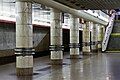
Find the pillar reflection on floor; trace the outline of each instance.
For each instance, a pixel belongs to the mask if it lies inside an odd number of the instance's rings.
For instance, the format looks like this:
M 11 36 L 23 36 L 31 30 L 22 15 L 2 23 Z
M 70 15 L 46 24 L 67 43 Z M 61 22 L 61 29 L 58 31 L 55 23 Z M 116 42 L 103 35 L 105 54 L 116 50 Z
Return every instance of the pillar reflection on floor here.
M 51 71 L 52 73 L 50 77 L 50 80 L 64 80 L 64 77 L 62 69 L 63 68 L 62 65 L 52 65 L 51 67 Z
M 33 80 L 33 76 L 19 76 L 18 75 L 17 80 Z
M 74 59 L 72 60 L 70 60 L 72 65 L 70 65 L 70 80 L 80 80 L 81 73 L 80 70 L 81 72 L 80 68 L 81 70 L 80 66 L 81 68 L 79 61 L 81 60 Z M 79 75 L 79 76 L 78 77 L 78 75 Z

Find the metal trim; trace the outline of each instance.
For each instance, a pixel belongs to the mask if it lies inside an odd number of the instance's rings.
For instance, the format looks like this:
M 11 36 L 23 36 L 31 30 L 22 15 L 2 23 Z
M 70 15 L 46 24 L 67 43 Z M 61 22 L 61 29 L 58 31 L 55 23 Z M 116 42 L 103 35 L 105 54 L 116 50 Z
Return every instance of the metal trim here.
M 102 44 L 102 41 L 98 41 L 97 44 Z
M 91 45 L 90 42 L 84 42 L 83 41 L 82 46 L 90 46 Z
M 15 49 L 15 54 L 18 55 L 31 55 L 35 54 L 35 49 L 31 48 L 15 48 L 14 51 Z
M 69 46 L 71 48 L 80 48 L 80 44 L 78 43 L 70 43 Z
M 91 41 L 90 44 L 92 45 L 96 45 L 96 42 L 95 41 Z
M 63 51 L 64 50 L 64 46 L 62 45 L 50 45 L 49 48 L 50 51 Z

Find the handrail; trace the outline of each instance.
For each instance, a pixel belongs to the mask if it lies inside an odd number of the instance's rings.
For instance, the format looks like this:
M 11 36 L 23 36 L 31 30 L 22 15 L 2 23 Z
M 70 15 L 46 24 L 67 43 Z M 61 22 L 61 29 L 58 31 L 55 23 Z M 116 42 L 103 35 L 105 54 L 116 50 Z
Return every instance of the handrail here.
M 115 13 L 113 13 L 110 18 L 109 23 L 106 29 L 105 35 L 103 39 L 102 46 L 102 51 L 105 51 L 107 47 L 110 35 L 112 31 L 115 17 Z

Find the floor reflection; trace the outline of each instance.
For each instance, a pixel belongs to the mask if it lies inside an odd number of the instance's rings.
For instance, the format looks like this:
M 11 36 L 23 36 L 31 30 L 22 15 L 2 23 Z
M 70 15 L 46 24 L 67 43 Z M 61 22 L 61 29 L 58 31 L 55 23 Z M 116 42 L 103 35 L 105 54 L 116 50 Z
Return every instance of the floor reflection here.
M 19 76 L 18 78 L 18 75 L 16 80 L 33 80 L 33 76 Z
M 81 76 L 80 71 L 80 66 L 81 68 L 79 61 L 79 59 L 74 59 L 76 60 L 72 59 L 71 62 L 72 65 L 70 65 L 70 80 L 80 80 L 80 74 Z M 78 75 L 79 75 L 79 76 L 78 77 Z
M 62 68 L 63 68 L 62 65 L 52 65 L 51 68 L 51 72 L 52 72 L 50 76 L 50 80 L 64 80 Z
M 111 77 L 111 80 L 120 80 L 120 54 L 112 54 L 108 56 L 108 62 L 109 66 L 108 64 L 109 68 L 109 77 Z
M 0 67 L 0 80 L 120 80 L 120 54 L 116 53 L 118 54 L 112 53 L 113 54 L 108 53 L 110 54 L 103 54 L 88 56 L 83 57 L 83 59 L 73 60 L 75 59 L 64 59 L 65 61 L 63 62 L 67 64 L 61 65 L 55 65 L 43 64 L 38 66 L 38 65 L 36 64 L 40 64 L 43 63 L 43 59 L 40 59 L 35 62 L 35 63 L 37 66 L 38 67 L 33 67 L 35 68 L 34 71 L 35 74 L 32 76 L 26 76 L 16 77 L 16 75 L 12 73 L 15 73 L 13 64 L 5 65 Z M 46 58 L 44 59 L 49 59 L 47 58 Z M 48 63 L 48 61 L 45 62 Z

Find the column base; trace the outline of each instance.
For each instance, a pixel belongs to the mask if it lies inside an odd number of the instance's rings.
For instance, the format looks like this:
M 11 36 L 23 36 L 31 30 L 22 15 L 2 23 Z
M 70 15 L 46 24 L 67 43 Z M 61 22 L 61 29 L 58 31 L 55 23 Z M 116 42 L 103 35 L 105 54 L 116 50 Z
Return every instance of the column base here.
M 19 76 L 32 76 L 33 74 L 33 68 L 16 68 L 16 75 Z
M 102 52 L 102 48 L 98 48 L 98 52 Z
M 56 60 L 51 60 L 50 64 L 53 65 L 62 65 L 63 64 L 63 60 L 61 59 L 54 59 Z
M 90 52 L 83 52 L 83 55 L 92 55 L 92 53 Z
M 93 53 L 97 53 L 98 51 L 98 49 L 95 49 L 90 51 Z
M 97 55 L 98 53 L 98 49 L 94 49 L 96 50 L 91 50 L 92 55 Z
M 70 59 L 79 59 L 81 57 L 78 55 L 70 55 Z

